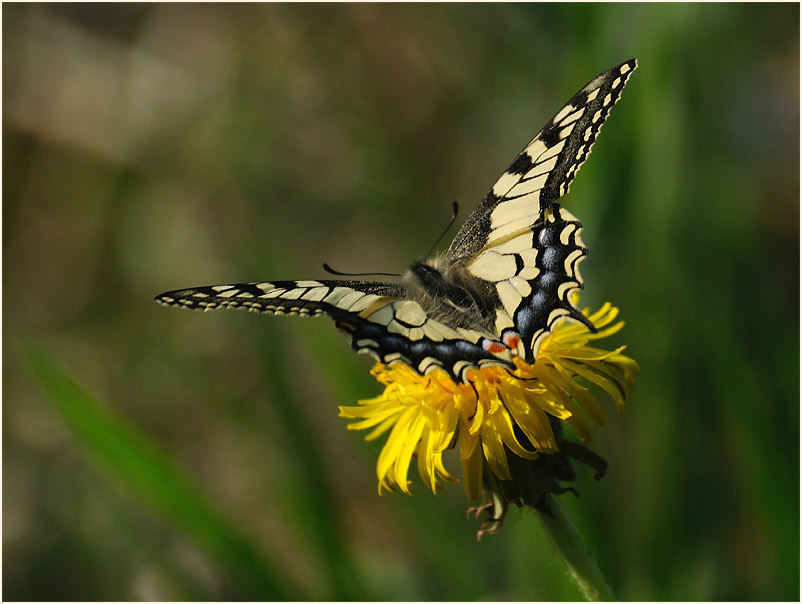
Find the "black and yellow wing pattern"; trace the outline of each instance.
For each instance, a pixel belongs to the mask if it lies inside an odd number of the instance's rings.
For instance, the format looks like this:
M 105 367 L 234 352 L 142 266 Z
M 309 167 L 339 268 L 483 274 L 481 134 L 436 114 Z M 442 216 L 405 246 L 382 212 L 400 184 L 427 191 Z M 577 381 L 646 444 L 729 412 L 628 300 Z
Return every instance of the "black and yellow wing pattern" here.
M 477 366 L 496 357 L 476 345 L 484 335 L 476 330 L 450 326 L 429 316 L 418 302 L 411 298 L 407 287 L 401 284 L 360 281 L 305 280 L 249 283 L 200 287 L 164 293 L 155 299 L 162 304 L 204 311 L 222 308 L 235 308 L 276 315 L 323 316 L 332 319 L 337 327 L 349 337 L 354 350 L 370 353 L 383 363 L 404 362 L 424 374 L 433 367 L 446 367 L 450 371 Z
M 236 308 L 277 315 L 327 316 L 349 337 L 354 350 L 370 354 L 383 363 L 403 362 L 422 374 L 441 368 L 457 380 L 467 380 L 468 370 L 489 365 L 513 366 L 513 356 L 533 363 L 541 341 L 564 316 L 593 327 L 572 302 L 572 294 L 584 286 L 577 267 L 587 253 L 580 236 L 582 224 L 556 202 L 569 187 L 637 63 L 632 59 L 601 73 L 572 97 L 526 146 L 466 220 L 446 252 L 422 262 L 415 262 L 396 283 L 323 280 L 258 282 L 190 288 L 158 295 L 156 300 L 162 304 L 200 310 Z

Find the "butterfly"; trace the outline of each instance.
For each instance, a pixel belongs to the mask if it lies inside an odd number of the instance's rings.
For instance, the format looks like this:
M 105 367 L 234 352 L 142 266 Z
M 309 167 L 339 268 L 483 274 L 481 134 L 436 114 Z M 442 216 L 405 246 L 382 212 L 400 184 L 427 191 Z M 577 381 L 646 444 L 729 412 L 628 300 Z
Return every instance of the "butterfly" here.
M 514 356 L 533 364 L 541 342 L 564 317 L 595 328 L 574 304 L 572 295 L 584 286 L 577 267 L 588 252 L 580 237 L 582 224 L 556 201 L 563 196 L 586 159 L 601 128 L 638 63 L 633 58 L 599 74 L 571 98 L 525 147 L 469 216 L 446 251 L 429 259 L 414 262 L 396 282 L 337 280 L 270 281 L 198 287 L 167 292 L 155 297 L 160 304 L 199 310 L 235 308 L 276 315 L 325 316 L 333 320 L 357 352 L 368 353 L 384 364 L 405 363 L 422 375 L 441 368 L 456 381 L 468 381 L 469 370 L 493 365 L 514 368 Z

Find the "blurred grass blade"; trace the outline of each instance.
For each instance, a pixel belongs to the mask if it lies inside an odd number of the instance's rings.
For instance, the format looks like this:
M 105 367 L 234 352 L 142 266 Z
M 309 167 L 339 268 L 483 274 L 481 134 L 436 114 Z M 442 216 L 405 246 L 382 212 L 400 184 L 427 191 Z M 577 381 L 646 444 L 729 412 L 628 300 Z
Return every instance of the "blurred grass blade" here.
M 88 393 L 41 350 L 28 348 L 25 358 L 27 367 L 80 445 L 101 462 L 105 470 L 177 529 L 188 536 L 228 573 L 235 586 L 245 594 L 259 600 L 296 599 L 301 594 L 278 580 L 270 562 L 226 521 L 171 457 L 134 426 Z

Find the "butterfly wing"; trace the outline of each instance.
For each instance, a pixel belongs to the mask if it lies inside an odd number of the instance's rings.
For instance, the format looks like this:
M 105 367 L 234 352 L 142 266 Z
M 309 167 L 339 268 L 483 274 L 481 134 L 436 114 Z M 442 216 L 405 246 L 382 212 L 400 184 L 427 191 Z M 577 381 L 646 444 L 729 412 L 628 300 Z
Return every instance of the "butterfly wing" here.
M 497 298 L 495 324 L 499 338 L 517 348 L 517 353 L 528 362 L 533 362 L 540 342 L 564 315 L 593 327 L 572 302 L 572 294 L 583 287 L 578 265 L 588 252 L 580 239 L 582 224 L 556 202 L 568 189 L 578 170 L 586 159 L 601 128 L 637 63 L 633 58 L 597 76 L 569 100 L 522 151 L 488 193 L 460 230 L 446 253 L 447 259 L 474 277 L 492 283 Z
M 578 265 L 588 252 L 580 239 L 582 224 L 560 205 L 554 204 L 533 225 L 502 242 L 498 242 L 482 252 L 464 267 L 474 277 L 491 283 L 497 298 L 495 324 L 498 339 L 515 349 L 518 355 L 530 364 L 534 361 L 540 343 L 562 317 L 567 316 L 595 329 L 573 303 L 571 295 L 583 287 Z
M 471 214 L 457 234 L 448 251 L 448 255 L 454 259 L 468 260 L 496 241 L 503 242 L 513 235 L 532 226 L 539 218 L 541 214 L 566 193 L 578 170 L 587 158 L 593 144 L 613 105 L 617 102 L 628 79 L 637 66 L 637 60 L 631 59 L 600 74 L 574 95 L 540 131 L 515 159 Z
M 383 363 L 404 362 L 423 375 L 436 368 L 442 368 L 455 379 L 462 379 L 468 369 L 488 363 L 512 365 L 484 349 L 482 345 L 485 334 L 469 329 L 453 328 L 431 318 L 416 301 L 409 299 L 403 285 L 362 281 L 307 281 L 262 282 L 208 286 L 168 292 L 155 297 L 160 304 L 206 311 L 221 308 L 236 308 L 277 315 L 326 316 L 334 320 L 337 327 L 349 337 L 352 347 L 358 352 L 370 354 Z

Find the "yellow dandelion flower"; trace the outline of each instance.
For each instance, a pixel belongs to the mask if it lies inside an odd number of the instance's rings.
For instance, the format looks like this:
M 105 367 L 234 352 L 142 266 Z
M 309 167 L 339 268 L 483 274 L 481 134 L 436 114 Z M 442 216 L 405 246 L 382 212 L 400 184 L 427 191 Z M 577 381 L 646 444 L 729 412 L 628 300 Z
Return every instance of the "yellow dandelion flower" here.
M 469 371 L 466 383 L 455 383 L 444 371 L 436 370 L 423 377 L 405 364 L 375 365 L 371 373 L 386 388 L 380 396 L 340 408 L 340 416 L 354 421 L 348 429 L 369 429 L 368 441 L 390 432 L 377 462 L 378 491 L 398 489 L 410 494 L 409 466 L 415 459 L 419 476 L 427 488 L 435 492 L 446 482 L 457 482 L 443 464 L 443 453 L 458 446 L 465 492 L 470 501 L 481 499 L 483 487 L 491 502 L 478 510 L 489 509 L 490 517 L 498 529 L 509 502 L 537 507 L 545 494 L 566 492 L 559 482 L 574 479 L 570 457 L 593 466 L 599 478 L 607 466 L 603 459 L 578 443 L 562 438 L 562 421 L 582 443 L 590 440 L 596 427 L 606 423 L 608 417 L 590 387 L 605 391 L 622 412 L 628 389 L 639 370 L 634 360 L 622 354 L 624 347 L 609 351 L 590 346 L 589 342 L 612 335 L 623 327 L 623 322 L 614 322 L 619 310 L 608 303 L 593 314 L 583 311 L 597 329 L 593 334 L 581 323 L 561 322 L 541 343 L 535 363 L 527 364 L 516 357 L 514 370 L 496 366 Z

